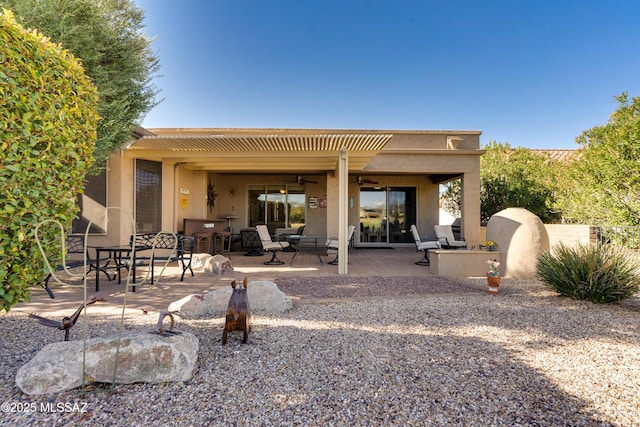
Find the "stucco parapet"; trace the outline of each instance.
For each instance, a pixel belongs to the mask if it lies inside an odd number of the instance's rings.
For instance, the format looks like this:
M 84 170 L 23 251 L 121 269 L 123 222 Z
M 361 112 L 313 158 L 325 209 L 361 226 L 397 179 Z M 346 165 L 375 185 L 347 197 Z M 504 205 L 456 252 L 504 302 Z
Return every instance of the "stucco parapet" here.
M 481 155 L 487 151 L 483 149 L 459 149 L 453 150 L 449 149 L 411 148 L 383 148 L 380 152 L 380 154 L 425 154 L 448 155 Z

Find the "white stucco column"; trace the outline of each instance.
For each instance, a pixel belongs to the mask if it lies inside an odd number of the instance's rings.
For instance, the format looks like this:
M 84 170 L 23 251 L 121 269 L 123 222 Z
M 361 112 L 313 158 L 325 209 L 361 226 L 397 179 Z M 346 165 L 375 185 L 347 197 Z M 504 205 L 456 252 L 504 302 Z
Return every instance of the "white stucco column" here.
M 348 150 L 344 147 L 339 151 L 338 162 L 338 197 L 339 219 L 338 223 L 339 227 L 338 234 L 338 274 L 343 275 L 348 274 L 348 245 L 347 238 L 348 216 Z

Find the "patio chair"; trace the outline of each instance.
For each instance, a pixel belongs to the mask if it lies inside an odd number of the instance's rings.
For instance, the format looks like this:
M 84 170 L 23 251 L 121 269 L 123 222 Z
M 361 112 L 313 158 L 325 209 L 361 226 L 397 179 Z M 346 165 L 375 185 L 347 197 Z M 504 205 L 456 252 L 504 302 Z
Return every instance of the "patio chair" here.
M 335 259 L 329 262 L 328 264 L 333 265 L 338 265 L 338 259 L 339 239 L 336 237 L 332 237 L 327 240 L 326 246 L 327 250 L 336 250 L 336 255 Z M 353 239 L 355 230 L 355 226 L 350 225 L 348 229 L 347 236 L 347 247 L 351 246 Z
M 158 233 L 141 233 L 130 236 L 130 246 L 136 246 L 136 263 L 148 262 L 151 275 L 151 284 L 155 283 L 155 270 L 154 266 L 156 262 L 177 262 L 182 269 L 180 281 L 184 281 L 185 274 L 188 270 L 193 278 L 194 274 L 192 264 L 193 256 L 196 244 L 196 236 L 175 235 L 169 232 L 160 232 Z
M 453 233 L 451 225 L 435 225 L 434 228 L 436 236 L 440 244 L 443 249 L 456 249 L 467 248 L 466 241 L 462 240 L 456 240 Z
M 442 247 L 438 241 L 422 241 L 415 225 L 411 225 L 410 229 L 418 252 L 422 251 L 424 255 L 422 259 L 414 263 L 417 265 L 421 265 L 430 266 L 430 261 L 428 255 L 428 249 L 439 249 Z
M 67 235 L 65 238 L 65 250 L 60 264 L 53 266 L 54 272 L 49 272 L 44 281 L 44 288 L 51 299 L 55 298 L 54 294 L 49 285 L 50 280 L 57 272 L 85 266 L 85 262 L 84 257 L 86 257 L 86 266 L 89 267 L 89 272 L 98 270 L 107 276 L 107 280 L 112 280 L 107 271 L 106 266 L 100 266 L 100 261 L 106 261 L 91 258 L 87 249 L 84 244 L 84 236 L 76 235 Z M 74 253 L 76 257 L 73 259 L 67 258 Z
M 296 248 L 300 240 L 303 236 L 305 225 L 297 227 L 295 234 L 284 234 L 276 235 L 279 241 L 286 241 L 290 243 L 290 247 L 284 249 L 283 252 L 297 252 Z
M 239 230 L 240 237 L 241 241 L 241 245 L 242 249 L 246 251 L 245 256 L 261 256 L 265 254 L 262 251 L 262 247 L 259 236 L 255 228 L 244 228 Z
M 263 263 L 266 265 L 280 265 L 285 263 L 277 258 L 277 252 L 281 251 L 290 246 L 289 242 L 283 241 L 273 242 L 266 225 L 257 225 L 256 229 L 259 235 L 263 250 L 271 252 L 272 256 L 271 260 Z

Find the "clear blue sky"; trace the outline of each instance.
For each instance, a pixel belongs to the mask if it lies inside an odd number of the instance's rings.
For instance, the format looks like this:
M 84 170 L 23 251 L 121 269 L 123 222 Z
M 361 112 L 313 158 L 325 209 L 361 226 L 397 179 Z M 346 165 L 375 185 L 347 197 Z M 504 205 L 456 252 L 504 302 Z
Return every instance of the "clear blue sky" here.
M 144 127 L 224 127 L 482 130 L 482 145 L 492 140 L 530 148 L 578 148 L 574 138 L 584 130 L 605 123 L 617 106 L 614 96 L 626 91 L 632 96 L 640 95 L 640 1 L 578 0 L 422 0 L 135 0 L 146 13 L 146 34 L 156 38 L 154 45 L 163 67 L 154 81 L 163 100 L 143 121 Z

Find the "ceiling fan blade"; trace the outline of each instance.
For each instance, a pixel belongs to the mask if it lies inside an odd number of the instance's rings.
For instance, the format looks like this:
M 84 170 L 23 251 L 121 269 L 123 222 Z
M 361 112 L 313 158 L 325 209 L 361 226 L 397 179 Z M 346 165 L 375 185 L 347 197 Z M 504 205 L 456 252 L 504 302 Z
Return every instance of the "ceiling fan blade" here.
M 367 184 L 378 184 L 378 182 L 376 181 L 371 180 L 359 175 L 357 176 L 356 177 L 356 183 L 357 181 L 358 185 Z
M 302 176 L 298 175 L 297 174 L 295 182 L 299 184 L 300 185 L 304 185 L 308 183 L 314 184 L 318 184 L 319 182 L 317 181 L 305 180 Z

